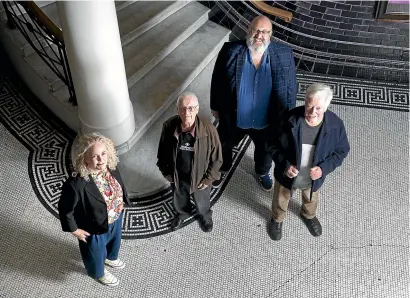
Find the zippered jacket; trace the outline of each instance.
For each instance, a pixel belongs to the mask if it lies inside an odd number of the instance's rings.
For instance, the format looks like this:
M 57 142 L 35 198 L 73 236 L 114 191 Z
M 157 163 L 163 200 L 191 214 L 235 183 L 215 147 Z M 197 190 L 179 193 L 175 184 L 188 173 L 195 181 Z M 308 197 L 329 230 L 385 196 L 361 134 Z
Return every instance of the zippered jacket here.
M 202 183 L 209 185 L 215 180 L 220 179 L 220 174 L 219 170 L 222 164 L 222 151 L 220 141 L 216 128 L 207 119 L 196 116 L 195 125 L 195 134 L 194 155 L 191 176 L 191 193 L 195 192 L 199 184 Z M 165 177 L 169 175 L 172 177 L 176 187 L 180 186 L 176 166 L 176 162 L 178 143 L 177 129 L 181 126 L 181 118 L 177 115 L 167 120 L 163 125 L 162 131 L 159 143 L 157 157 L 158 158 L 157 165 L 163 176 Z
M 294 184 L 295 178 L 288 178 L 285 173 L 289 166 L 294 165 L 300 170 L 302 150 L 302 121 L 304 121 L 304 105 L 293 109 L 284 114 L 281 120 L 281 123 L 276 129 L 271 131 L 271 138 L 269 138 L 269 150 L 272 158 L 275 164 L 274 173 L 275 179 L 283 186 L 291 190 Z M 327 175 L 334 171 L 339 166 L 340 166 L 350 151 L 350 146 L 347 137 L 343 121 L 333 112 L 327 110 L 324 115 L 322 127 L 320 129 L 316 147 L 312 163 L 312 167 L 319 166 L 322 171 L 322 177 L 313 181 L 311 191 L 315 192 L 321 187 L 325 180 Z

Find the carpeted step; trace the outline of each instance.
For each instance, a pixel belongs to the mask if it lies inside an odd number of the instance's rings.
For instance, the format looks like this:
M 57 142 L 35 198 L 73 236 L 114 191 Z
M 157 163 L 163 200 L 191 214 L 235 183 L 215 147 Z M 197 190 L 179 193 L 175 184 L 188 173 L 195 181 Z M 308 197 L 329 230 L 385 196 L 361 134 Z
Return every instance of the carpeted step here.
M 166 19 L 132 41 L 123 48 L 124 60 L 128 83 L 128 87 L 130 88 L 170 53 L 176 48 L 203 24 L 208 20 L 208 15 L 209 9 L 202 5 L 196 2 L 191 2 Z
M 122 45 L 123 47 L 133 40 L 171 15 L 186 5 L 189 1 L 138 1 L 127 7 L 128 8 L 117 12 L 117 15 Z

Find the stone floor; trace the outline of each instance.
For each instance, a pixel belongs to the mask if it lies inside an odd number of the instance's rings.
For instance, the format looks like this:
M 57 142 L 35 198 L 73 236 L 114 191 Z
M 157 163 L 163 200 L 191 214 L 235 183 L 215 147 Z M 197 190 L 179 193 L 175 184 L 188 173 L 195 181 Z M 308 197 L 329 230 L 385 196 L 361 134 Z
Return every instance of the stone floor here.
M 352 150 L 342 166 L 330 175 L 321 191 L 318 215 L 324 229 L 323 236 L 316 238 L 312 237 L 297 215 L 301 200 L 299 194 L 291 201 L 282 241 L 274 242 L 267 236 L 266 225 L 269 214 L 272 193 L 266 193 L 258 186 L 253 170 L 253 144 L 243 147 L 243 153 L 227 185 L 213 206 L 215 227 L 212 233 L 204 234 L 194 221 L 177 232 L 131 237 L 123 240 L 120 256 L 127 264 L 125 270 L 111 271 L 118 276 L 121 282 L 119 287 L 113 289 L 105 287 L 86 276 L 75 239 L 62 231 L 54 210 L 57 203 L 61 181 L 69 172 L 67 154 L 73 134 L 51 117 L 46 117 L 46 111 L 25 93 L 20 95 L 20 87 L 10 80 L 0 87 L 0 203 L 0 231 L 0 297 L 104 297 L 111 294 L 120 297 L 335 297 L 408 298 L 409 270 L 408 219 L 409 203 L 409 141 L 408 113 L 403 109 L 394 110 L 388 107 L 332 104 L 331 109 L 344 120 Z M 143 210 L 146 203 L 136 200 L 133 207 Z

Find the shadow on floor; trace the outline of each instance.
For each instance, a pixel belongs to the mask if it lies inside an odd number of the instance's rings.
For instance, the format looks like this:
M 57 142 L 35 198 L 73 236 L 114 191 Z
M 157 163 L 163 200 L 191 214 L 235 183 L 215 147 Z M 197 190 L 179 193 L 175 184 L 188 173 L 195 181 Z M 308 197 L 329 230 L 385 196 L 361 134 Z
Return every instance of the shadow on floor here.
M 58 236 L 56 237 L 43 232 L 41 226 L 37 226 L 38 230 L 27 227 L 13 220 L 2 218 L 0 242 L 0 250 L 1 248 L 0 261 L 1 266 L 6 272 L 15 271 L 31 276 L 40 277 L 49 280 L 60 281 L 69 278 L 69 274 L 73 272 L 78 272 L 87 274 L 82 264 L 80 253 L 76 240 L 65 241 Z
M 257 201 L 251 194 L 243 196 L 237 199 L 243 204 L 244 204 L 252 210 L 262 218 L 270 219 L 271 215 L 271 207 L 273 196 L 273 188 L 270 192 L 266 192 L 268 197 L 269 197 L 266 203 L 265 202 Z M 245 173 L 253 177 L 254 182 L 248 187 L 261 187 L 257 176 L 254 170 L 254 162 L 252 156 L 244 155 L 241 161 L 241 164 L 251 164 L 253 167 L 247 167 L 242 169 Z M 301 201 L 301 195 L 298 189 L 293 195 L 289 203 L 288 208 L 288 212 L 293 213 L 299 217 L 301 206 L 300 199 Z M 239 171 L 239 168 L 235 169 Z M 274 179 L 273 175 L 272 177 L 273 181 Z M 271 166 L 274 167 L 274 164 Z

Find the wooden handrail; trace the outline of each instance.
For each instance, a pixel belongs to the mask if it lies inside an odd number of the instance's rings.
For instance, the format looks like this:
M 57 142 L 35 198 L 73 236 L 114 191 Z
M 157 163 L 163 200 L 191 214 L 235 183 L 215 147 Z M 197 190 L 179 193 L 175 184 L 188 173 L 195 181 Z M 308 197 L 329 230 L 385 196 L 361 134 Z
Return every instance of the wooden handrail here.
M 293 15 L 291 12 L 274 7 L 271 6 L 262 1 L 256 0 L 251 0 L 250 2 L 256 7 L 260 10 L 268 14 L 279 17 L 285 21 L 285 22 L 289 22 L 293 19 Z
M 33 16 L 39 20 L 40 24 L 41 24 L 49 30 L 51 34 L 53 34 L 59 41 L 63 42 L 63 37 L 62 30 L 54 24 L 55 23 L 51 20 L 49 18 L 37 5 L 34 1 L 28 1 L 27 5 L 29 10 L 33 13 Z

